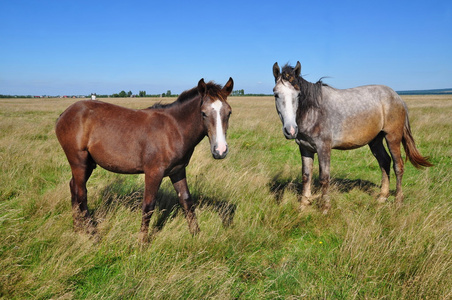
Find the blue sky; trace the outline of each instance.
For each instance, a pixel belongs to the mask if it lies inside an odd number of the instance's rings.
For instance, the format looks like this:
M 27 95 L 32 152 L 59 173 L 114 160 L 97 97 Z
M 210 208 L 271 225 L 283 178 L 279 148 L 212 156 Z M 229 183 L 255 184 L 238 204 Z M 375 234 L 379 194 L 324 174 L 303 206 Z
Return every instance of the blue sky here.
M 173 94 L 194 87 L 201 77 L 224 85 L 230 76 L 235 80 L 235 89 L 244 89 L 246 93 L 271 93 L 274 85 L 272 66 L 276 61 L 281 66 L 287 63 L 295 65 L 298 59 L 302 65 L 302 75 L 310 82 L 327 75 L 325 82 L 337 88 L 345 88 L 367 84 L 385 84 L 397 90 L 452 88 L 452 4 L 451 0 L 433 1 L 243 1 L 117 1 L 15 0 L 0 2 L 0 94 L 41 95 L 90 94 L 109 94 L 132 90 L 133 94 L 144 89 L 149 95 L 171 90 Z

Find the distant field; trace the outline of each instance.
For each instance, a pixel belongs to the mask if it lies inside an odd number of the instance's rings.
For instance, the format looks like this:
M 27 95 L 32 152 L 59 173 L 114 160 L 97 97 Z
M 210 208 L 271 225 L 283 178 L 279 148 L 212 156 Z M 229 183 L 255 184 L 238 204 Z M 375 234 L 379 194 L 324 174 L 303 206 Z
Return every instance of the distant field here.
M 403 183 L 405 201 L 402 207 L 395 207 L 393 195 L 385 205 L 376 204 L 381 176 L 377 162 L 366 147 L 350 151 L 333 151 L 331 167 L 331 195 L 333 206 L 329 215 L 324 216 L 314 207 L 300 212 L 297 194 L 301 191 L 301 161 L 296 143 L 284 139 L 272 97 L 232 97 L 229 101 L 233 109 L 228 136 L 230 151 L 226 160 L 216 161 L 211 157 L 207 138 L 198 146 L 187 169 L 189 186 L 198 204 L 197 211 L 201 234 L 191 237 L 170 181 L 165 178 L 159 194 L 159 209 L 150 222 L 155 228 L 150 244 L 138 244 L 138 234 L 141 217 L 140 206 L 143 189 L 143 175 L 119 175 L 97 168 L 88 183 L 88 205 L 98 223 L 98 234 L 94 237 L 73 232 L 69 190 L 70 168 L 54 134 L 55 119 L 76 99 L 0 99 L 0 299 L 300 299 L 452 299 L 452 293 L 452 109 L 452 95 L 430 95 L 426 96 L 402 96 L 409 106 L 412 131 L 421 153 L 432 158 L 433 168 L 418 170 L 407 162 Z M 160 100 L 172 102 L 176 99 L 134 98 L 111 98 L 102 100 L 133 108 L 145 108 Z M 220 211 L 225 207 L 235 210 L 232 226 L 224 227 Z M 315 187 L 318 192 L 318 166 L 314 171 Z M 391 172 L 391 193 L 395 188 L 395 177 Z

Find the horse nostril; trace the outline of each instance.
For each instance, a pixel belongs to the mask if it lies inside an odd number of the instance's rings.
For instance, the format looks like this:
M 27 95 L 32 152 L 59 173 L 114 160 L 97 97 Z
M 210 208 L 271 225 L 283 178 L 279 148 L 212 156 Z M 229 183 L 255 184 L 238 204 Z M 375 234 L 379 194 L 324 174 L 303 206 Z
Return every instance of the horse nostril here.
M 298 129 L 299 128 L 295 125 L 296 126 L 289 125 L 291 126 L 286 126 L 284 127 L 284 131 L 285 135 L 291 137 L 295 137 L 297 133 Z
M 215 151 L 221 155 L 226 152 L 227 152 L 228 146 L 225 144 L 221 144 L 219 145 L 215 145 Z
M 226 147 L 223 153 L 224 153 L 225 156 L 227 154 L 229 150 L 227 144 Z

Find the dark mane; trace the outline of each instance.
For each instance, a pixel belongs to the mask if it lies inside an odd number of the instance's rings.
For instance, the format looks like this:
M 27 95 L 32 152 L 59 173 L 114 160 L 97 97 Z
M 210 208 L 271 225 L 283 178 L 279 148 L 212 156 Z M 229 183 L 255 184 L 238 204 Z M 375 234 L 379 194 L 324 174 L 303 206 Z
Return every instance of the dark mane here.
M 153 109 L 162 109 L 172 107 L 188 101 L 197 97 L 199 94 L 197 87 L 192 88 L 192 89 L 182 92 L 177 99 L 177 100 L 171 103 L 167 104 L 163 104 L 159 102 L 148 108 Z M 219 98 L 223 99 L 223 97 L 221 92 L 222 88 L 220 85 L 214 83 L 214 82 L 211 81 L 206 84 L 207 86 L 207 95 L 212 98 L 217 97 L 221 97 Z
M 315 83 L 308 82 L 301 76 L 296 77 L 294 73 L 294 68 L 286 64 L 282 69 L 281 78 L 289 82 L 295 89 L 300 91 L 300 95 L 299 102 L 300 106 L 304 109 L 313 108 L 311 107 L 318 108 L 322 97 L 322 86 L 328 86 L 327 84 L 323 83 L 322 78 Z
M 206 84 L 207 86 L 207 92 L 206 94 L 211 98 L 220 98 L 221 100 L 225 100 L 222 90 L 223 87 L 221 85 L 217 84 L 212 81 L 211 81 Z

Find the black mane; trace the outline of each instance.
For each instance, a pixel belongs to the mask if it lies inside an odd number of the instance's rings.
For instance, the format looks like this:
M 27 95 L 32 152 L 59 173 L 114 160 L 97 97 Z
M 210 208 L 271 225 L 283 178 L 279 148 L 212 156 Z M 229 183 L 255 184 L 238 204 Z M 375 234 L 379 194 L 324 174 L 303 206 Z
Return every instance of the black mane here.
M 299 104 L 303 109 L 313 108 L 318 108 L 320 102 L 322 98 L 322 86 L 328 86 L 327 84 L 323 83 L 322 78 L 315 83 L 310 82 L 305 80 L 301 75 L 296 77 L 294 72 L 294 68 L 286 64 L 282 69 L 281 78 L 289 82 L 295 89 L 300 91 Z
M 197 97 L 199 94 L 197 87 L 185 91 L 180 94 L 176 101 L 167 104 L 163 104 L 159 102 L 148 108 L 152 109 L 162 109 L 172 107 L 188 101 Z M 219 85 L 211 81 L 206 84 L 207 86 L 207 95 L 211 97 L 217 97 L 222 95 L 221 93 L 222 87 Z

